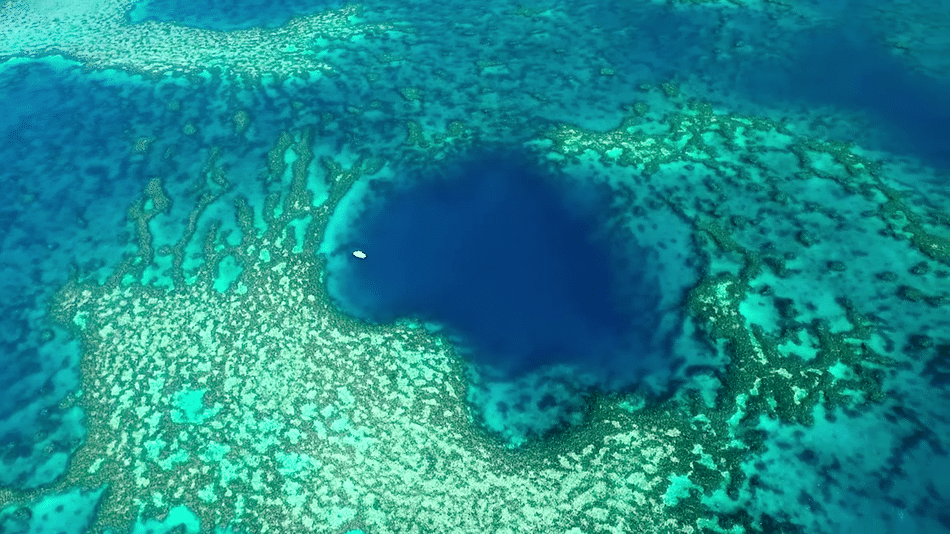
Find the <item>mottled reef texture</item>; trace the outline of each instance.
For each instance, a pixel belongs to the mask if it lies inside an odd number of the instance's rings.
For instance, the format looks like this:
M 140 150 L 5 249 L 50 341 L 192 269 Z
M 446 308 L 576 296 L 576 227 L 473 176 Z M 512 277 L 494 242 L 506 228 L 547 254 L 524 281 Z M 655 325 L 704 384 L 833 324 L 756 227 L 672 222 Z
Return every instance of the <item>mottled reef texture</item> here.
M 326 158 L 319 167 L 333 186 L 326 201 L 316 201 L 307 186 L 312 131 L 287 132 L 275 145 L 266 181 L 292 172 L 288 187 L 270 200 L 263 227 L 245 203 L 236 202 L 233 213 L 244 232 L 238 245 L 229 244 L 213 227 L 206 235 L 184 234 L 178 246 L 152 251 L 148 222 L 168 207 L 160 179 L 152 182 L 128 214 L 136 223 L 138 249 L 104 285 L 77 280 L 60 291 L 53 313 L 83 339 L 83 393 L 72 400 L 86 410 L 89 434 L 60 487 L 95 487 L 107 480 L 97 527 L 126 525 L 140 515 L 161 515 L 172 505 L 186 504 L 208 525 L 231 523 L 249 531 L 388 532 L 538 532 L 542 531 L 697 532 L 704 524 L 760 530 L 780 523 L 768 515 L 754 517 L 741 510 L 756 498 L 757 482 L 744 471 L 765 447 L 761 421 L 807 426 L 831 413 L 857 414 L 885 403 L 884 382 L 908 342 L 924 357 L 942 326 L 932 310 L 948 297 L 920 276 L 931 272 L 945 278 L 950 250 L 945 221 L 926 207 L 913 207 L 887 178 L 887 168 L 843 145 L 796 137 L 775 123 L 718 113 L 702 102 L 686 99 L 671 85 L 643 90 L 671 106 L 669 113 L 634 104 L 618 129 L 599 134 L 566 124 L 543 130 L 530 145 L 537 153 L 560 160 L 565 170 L 598 166 L 629 207 L 631 229 L 653 212 L 666 211 L 687 222 L 702 266 L 702 278 L 686 295 L 687 321 L 722 357 L 707 366 L 686 366 L 672 398 L 637 394 L 591 398 L 586 422 L 550 438 L 511 449 L 466 404 L 465 370 L 445 341 L 410 326 L 368 327 L 338 314 L 327 301 L 317 249 L 333 209 L 354 179 L 378 172 L 380 161 L 360 161 L 347 168 Z M 897 276 L 853 259 L 876 242 L 894 249 L 916 274 Z M 194 220 L 229 184 L 212 157 Z M 408 128 L 415 155 L 448 150 L 454 139 Z M 173 259 L 163 273 L 173 290 L 141 282 L 158 256 Z M 229 284 L 215 288 L 228 257 L 242 270 Z M 884 315 L 897 332 L 919 332 L 910 339 L 895 339 L 881 326 Z M 184 267 L 190 246 L 204 257 L 189 275 Z M 664 131 L 646 134 L 639 127 L 662 123 Z M 293 232 L 292 221 L 308 220 L 304 233 Z M 279 156 L 294 151 L 292 169 Z
M 675 1 L 675 10 L 649 14 L 666 23 L 687 12 L 696 15 L 686 31 L 633 42 L 609 10 L 572 11 L 569 3 L 486 12 L 460 1 L 459 12 L 482 26 L 446 28 L 428 4 L 403 3 L 370 21 L 358 5 L 300 18 L 278 29 L 217 32 L 153 22 L 131 25 L 122 17 L 131 0 L 92 0 L 87 2 L 3 3 L 0 59 L 62 55 L 106 76 L 113 69 L 189 84 L 239 88 L 167 131 L 129 130 L 129 157 L 164 163 L 168 173 L 144 177 L 142 196 L 128 208 L 131 253 L 101 282 L 81 271 L 58 293 L 50 313 L 83 342 L 82 389 L 61 406 L 82 408 L 89 433 L 62 478 L 40 490 L 0 492 L 0 503 L 26 503 L 78 488 L 99 501 L 94 533 L 189 506 L 207 528 L 227 524 L 249 532 L 498 532 L 822 532 L 862 501 L 874 509 L 933 519 L 950 492 L 932 473 L 914 472 L 934 452 L 950 448 L 944 414 L 950 372 L 946 282 L 950 274 L 950 225 L 938 173 L 909 159 L 804 133 L 867 119 L 831 107 L 788 112 L 787 122 L 746 115 L 704 100 L 706 80 L 637 86 L 653 68 L 686 55 L 730 81 L 752 57 L 783 56 L 791 30 L 822 25 L 827 18 L 804 4 Z M 681 328 L 690 341 L 668 386 L 624 394 L 571 397 L 580 416 L 559 414 L 543 395 L 526 399 L 523 413 L 570 421 L 565 431 L 540 437 L 532 419 L 498 415 L 508 393 L 476 381 L 447 341 L 411 325 L 367 327 L 334 311 L 324 286 L 320 246 L 342 198 L 368 178 L 390 179 L 393 170 L 454 156 L 483 140 L 516 143 L 570 175 L 604 181 L 626 215 L 616 222 L 670 265 L 688 261 L 699 279 L 671 304 L 685 307 Z M 929 37 L 942 27 L 936 13 L 860 10 L 867 26 L 900 28 L 880 38 L 894 55 L 921 73 L 947 78 L 949 55 Z M 248 141 L 264 119 L 239 101 L 243 90 L 287 113 L 286 129 L 266 151 Z M 776 23 L 764 50 L 741 43 L 726 23 L 733 8 Z M 163 235 L 163 217 L 185 204 L 190 211 L 180 235 Z M 214 116 L 227 122 L 230 149 L 206 146 Z M 259 179 L 259 197 L 232 195 L 236 183 Z M 670 49 L 641 65 L 631 42 L 642 52 Z M 294 91 L 313 86 L 322 94 L 303 103 Z M 509 44 L 487 40 L 488 31 L 520 37 Z M 186 199 L 169 193 L 183 181 L 194 181 Z M 225 166 L 250 154 L 255 163 L 239 170 Z M 165 112 L 187 108 L 187 100 L 168 100 Z

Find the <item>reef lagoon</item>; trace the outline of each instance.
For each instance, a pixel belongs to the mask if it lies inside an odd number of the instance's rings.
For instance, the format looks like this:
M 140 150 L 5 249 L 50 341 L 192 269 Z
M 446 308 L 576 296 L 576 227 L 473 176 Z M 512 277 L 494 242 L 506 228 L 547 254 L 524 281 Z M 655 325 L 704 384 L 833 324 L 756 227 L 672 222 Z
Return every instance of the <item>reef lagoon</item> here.
M 235 0 L 4 0 L 0 10 L 0 534 L 531 533 L 924 534 L 950 532 L 950 7 L 944 2 L 687 0 L 484 2 L 326 2 Z

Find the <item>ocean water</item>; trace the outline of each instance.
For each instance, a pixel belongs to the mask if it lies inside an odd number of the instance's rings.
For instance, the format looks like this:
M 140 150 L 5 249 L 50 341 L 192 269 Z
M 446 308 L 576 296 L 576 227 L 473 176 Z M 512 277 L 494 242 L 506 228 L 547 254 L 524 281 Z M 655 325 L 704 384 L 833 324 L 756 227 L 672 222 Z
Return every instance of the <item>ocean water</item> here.
M 950 531 L 950 37 L 947 2 L 568 1 L 564 2 L 232 2 L 7 0 L 0 10 L 0 533 L 278 533 L 523 532 L 937 533 Z

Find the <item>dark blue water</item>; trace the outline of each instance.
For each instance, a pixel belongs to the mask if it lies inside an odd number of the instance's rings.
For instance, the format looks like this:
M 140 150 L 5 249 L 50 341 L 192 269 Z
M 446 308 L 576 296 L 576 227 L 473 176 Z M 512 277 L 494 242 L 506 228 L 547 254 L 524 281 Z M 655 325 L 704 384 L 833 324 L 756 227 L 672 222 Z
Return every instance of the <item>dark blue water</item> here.
M 862 17 L 873 20 L 874 2 L 838 2 L 819 7 L 829 11 L 827 23 L 802 29 L 779 25 L 781 18 L 756 11 L 672 10 L 666 6 L 644 3 L 616 1 L 592 3 L 576 1 L 579 23 L 604 30 L 597 35 L 607 59 L 620 70 L 637 73 L 642 81 L 657 82 L 674 77 L 709 87 L 708 98 L 745 113 L 777 119 L 811 113 L 815 108 L 828 107 L 864 115 L 866 125 L 844 125 L 842 131 L 823 132 L 821 136 L 856 142 L 865 147 L 916 156 L 928 164 L 945 170 L 950 168 L 950 83 L 914 70 L 911 64 L 881 44 L 882 37 L 861 24 Z M 633 98 L 620 84 L 631 84 L 617 80 L 617 90 L 605 98 Z
M 862 112 L 881 125 L 883 135 L 877 147 L 893 152 L 912 154 L 937 168 L 950 169 L 950 84 L 908 69 L 908 65 L 875 41 L 873 37 L 837 27 L 804 31 L 795 36 L 790 49 L 794 51 L 780 66 L 766 61 L 754 61 L 737 87 L 743 91 L 748 99 L 776 105 L 786 102 L 795 102 L 806 105 L 833 106 L 840 109 Z
M 6 468 L 0 472 L 0 486 L 32 487 L 52 481 L 48 471 L 33 475 L 35 467 L 51 460 L 54 454 L 75 450 L 82 436 L 81 428 L 68 423 L 77 415 L 58 406 L 59 401 L 78 386 L 78 344 L 52 325 L 45 315 L 48 296 L 81 264 L 115 262 L 125 245 L 119 239 L 124 214 L 113 206 L 131 201 L 140 191 L 137 183 L 121 179 L 122 164 L 116 163 L 129 151 L 123 130 L 130 124 L 115 104 L 123 102 L 120 89 L 78 77 L 79 69 L 60 69 L 46 61 L 6 67 L 0 74 L 3 96 L 0 100 L 0 201 L 0 392 L 0 443 L 7 447 L 4 457 Z
M 597 378 L 599 383 L 628 383 L 648 370 L 646 363 L 655 349 L 651 334 L 657 328 L 660 294 L 646 250 L 631 242 L 614 242 L 609 227 L 609 196 L 593 187 L 572 185 L 569 179 L 547 172 L 521 156 L 487 152 L 409 177 L 404 186 L 379 187 L 352 225 L 342 254 L 359 248 L 367 254 L 366 260 L 352 257 L 329 274 L 338 293 L 335 297 L 344 310 L 379 324 L 404 317 L 439 323 L 460 338 L 476 362 L 512 378 L 557 364 L 571 365 Z
M 344 0 L 213 0 L 196 1 L 186 0 L 143 0 L 135 5 L 129 13 L 130 20 L 135 23 L 151 20 L 163 22 L 172 22 L 188 26 L 222 31 L 226 31 L 259 27 L 272 28 L 281 26 L 295 16 L 313 14 L 328 9 L 337 8 L 344 4 Z

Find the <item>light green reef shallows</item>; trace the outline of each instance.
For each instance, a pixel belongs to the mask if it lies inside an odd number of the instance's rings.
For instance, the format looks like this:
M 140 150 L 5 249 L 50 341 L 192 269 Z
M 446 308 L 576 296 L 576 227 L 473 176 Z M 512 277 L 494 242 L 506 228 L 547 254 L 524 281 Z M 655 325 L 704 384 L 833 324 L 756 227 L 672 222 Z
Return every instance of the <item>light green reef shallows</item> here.
M 882 378 L 895 353 L 853 303 L 887 303 L 924 309 L 941 304 L 923 292 L 910 299 L 893 277 L 871 272 L 865 264 L 837 265 L 841 244 L 819 236 L 850 235 L 855 242 L 882 240 L 902 248 L 908 264 L 947 265 L 950 248 L 883 178 L 887 169 L 848 146 L 800 138 L 766 121 L 719 113 L 669 86 L 643 89 L 676 111 L 645 118 L 649 107 L 635 104 L 617 129 L 600 134 L 565 124 L 543 132 L 528 148 L 570 170 L 576 166 L 601 167 L 628 208 L 631 229 L 651 213 L 666 213 L 686 222 L 705 268 L 687 297 L 689 328 L 706 334 L 719 351 L 721 372 L 694 375 L 673 399 L 654 401 L 637 396 L 593 398 L 587 422 L 546 442 L 509 448 L 466 405 L 465 371 L 447 342 L 412 326 L 368 327 L 336 313 L 327 300 L 318 250 L 331 214 L 356 179 L 379 172 L 381 161 L 357 159 L 348 167 L 324 157 L 313 167 L 313 131 L 286 132 L 274 143 L 265 184 L 286 178 L 284 191 L 270 198 L 262 221 L 241 198 L 232 209 L 241 239 L 229 241 L 216 224 L 203 236 L 190 228 L 176 245 L 153 251 L 149 222 L 168 210 L 169 200 L 157 178 L 130 209 L 139 249 L 102 284 L 78 279 L 60 291 L 52 311 L 83 340 L 82 394 L 71 400 L 86 410 L 89 438 L 58 488 L 97 488 L 107 482 L 95 530 L 124 526 L 186 505 L 205 528 L 225 525 L 258 532 L 504 532 L 739 532 L 753 521 L 740 511 L 748 481 L 743 468 L 763 446 L 762 425 L 807 425 L 831 412 L 871 407 L 882 399 Z M 409 127 L 404 151 L 435 154 L 461 139 Z M 230 184 L 211 150 L 203 198 L 190 217 L 195 221 Z M 785 220 L 777 229 L 778 248 L 763 246 L 756 220 Z M 850 287 L 852 299 L 827 294 L 827 287 Z M 908 320 L 907 330 L 926 323 L 926 312 Z M 765 300 L 783 314 L 757 312 Z
M 191 164 L 195 199 L 182 235 L 160 235 L 161 219 L 188 200 L 172 197 L 162 176 L 151 178 L 128 211 L 134 252 L 101 281 L 77 277 L 58 293 L 50 311 L 82 341 L 82 392 L 63 403 L 83 408 L 89 435 L 63 478 L 48 488 L 19 494 L 0 489 L 0 503 L 24 503 L 76 491 L 99 503 L 92 533 L 165 518 L 190 533 L 219 527 L 259 533 L 647 533 L 752 532 L 762 527 L 753 513 L 786 513 L 807 531 L 823 531 L 832 518 L 789 505 L 774 493 L 755 501 L 749 475 L 765 451 L 791 466 L 795 452 L 779 452 L 769 437 L 867 418 L 880 423 L 896 376 L 926 365 L 924 351 L 949 342 L 937 310 L 950 304 L 945 287 L 950 258 L 950 218 L 922 200 L 934 172 L 891 155 L 803 136 L 798 126 L 815 117 L 792 117 L 787 125 L 734 114 L 706 103 L 687 86 L 642 86 L 605 132 L 562 123 L 525 134 L 530 102 L 573 103 L 575 88 L 560 89 L 561 63 L 544 66 L 545 95 L 527 94 L 520 83 L 507 94 L 491 84 L 504 67 L 485 51 L 474 33 L 459 65 L 478 68 L 469 85 L 441 93 L 426 87 L 388 87 L 384 67 L 394 63 L 429 75 L 442 56 L 401 57 L 390 44 L 411 45 L 417 37 L 405 24 L 366 24 L 358 6 L 295 19 L 280 29 L 215 32 L 149 21 L 131 25 L 122 16 L 133 0 L 13 2 L 1 4 L 0 57 L 63 55 L 92 70 L 116 69 L 161 78 L 173 75 L 204 76 L 216 83 L 239 78 L 258 91 L 292 78 L 366 80 L 372 100 L 347 106 L 345 114 L 307 115 L 320 126 L 282 132 L 259 163 L 263 181 L 258 198 L 230 194 L 248 175 L 228 176 L 223 149 L 202 147 L 203 166 Z M 571 175 L 601 180 L 612 188 L 625 216 L 617 223 L 674 269 L 690 257 L 700 278 L 683 296 L 685 337 L 708 341 L 706 358 L 669 399 L 634 394 L 586 398 L 586 421 L 544 442 L 473 410 L 470 376 L 447 341 L 411 325 L 368 327 L 336 312 L 327 298 L 319 249 L 335 209 L 362 179 L 457 154 L 476 139 L 507 142 L 533 135 L 524 148 Z M 946 72 L 946 55 L 929 54 L 910 30 L 887 38 L 928 71 Z M 577 46 L 578 61 L 599 73 L 588 82 L 631 75 L 601 64 L 594 47 Z M 890 455 L 900 447 L 873 425 L 850 442 Z M 573 14 L 556 8 L 538 14 L 524 8 L 498 18 L 499 25 L 537 15 L 569 29 Z M 254 130 L 256 118 L 233 101 L 225 103 L 237 137 Z M 129 155 L 160 158 L 161 131 L 131 141 Z M 189 117 L 177 127 L 192 140 L 203 136 L 201 117 Z M 933 414 L 916 413 L 905 423 L 925 436 Z M 796 3 L 797 23 L 818 24 L 821 17 Z M 836 490 L 860 496 L 863 482 L 842 478 Z M 857 453 L 849 457 L 869 473 L 886 469 Z M 875 16 L 897 24 L 898 9 Z M 881 499 L 899 500 L 897 485 Z M 361 72 L 357 55 L 373 68 Z

